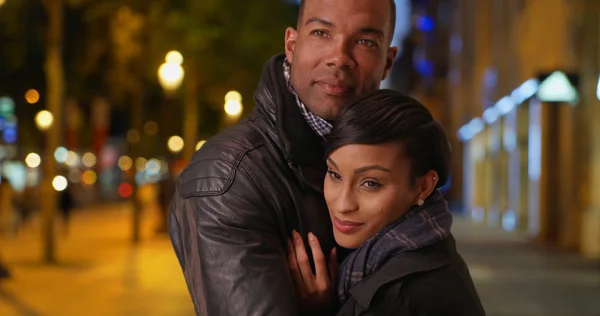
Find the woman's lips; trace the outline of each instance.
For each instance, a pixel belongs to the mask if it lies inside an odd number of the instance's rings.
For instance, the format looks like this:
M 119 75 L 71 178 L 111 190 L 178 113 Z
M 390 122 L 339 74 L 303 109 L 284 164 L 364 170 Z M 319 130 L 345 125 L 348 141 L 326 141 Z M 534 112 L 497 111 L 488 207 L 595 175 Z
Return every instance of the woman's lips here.
M 342 233 L 347 234 L 352 233 L 363 225 L 363 223 L 359 223 L 347 221 L 343 221 L 335 217 L 333 223 L 335 228 Z

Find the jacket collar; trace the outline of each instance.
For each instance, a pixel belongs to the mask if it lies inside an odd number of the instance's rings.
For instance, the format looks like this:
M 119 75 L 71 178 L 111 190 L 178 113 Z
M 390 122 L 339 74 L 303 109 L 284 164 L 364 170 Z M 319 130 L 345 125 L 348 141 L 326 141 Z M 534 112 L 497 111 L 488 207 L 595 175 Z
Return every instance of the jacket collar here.
M 414 273 L 431 271 L 449 265 L 456 257 L 456 247 L 454 238 L 450 234 L 450 237 L 432 246 L 414 251 L 398 254 L 390 259 L 377 271 L 358 284 L 349 291 L 351 295 L 362 307 L 369 307 L 373 298 L 379 289 L 385 285 Z
M 282 53 L 272 57 L 264 67 L 262 77 L 254 94 L 254 98 L 256 102 L 256 113 L 263 117 L 275 132 L 280 146 L 283 150 L 287 160 L 297 166 L 306 169 L 315 169 L 321 171 L 325 170 L 324 149 L 323 139 L 316 134 L 308 124 L 302 115 L 294 97 L 287 88 L 283 72 L 283 63 L 286 55 Z

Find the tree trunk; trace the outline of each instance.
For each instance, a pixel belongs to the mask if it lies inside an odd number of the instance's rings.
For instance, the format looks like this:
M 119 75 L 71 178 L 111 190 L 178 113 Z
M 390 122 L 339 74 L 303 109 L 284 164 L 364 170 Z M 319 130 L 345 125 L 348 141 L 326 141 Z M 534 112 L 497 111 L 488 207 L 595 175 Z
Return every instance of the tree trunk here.
M 184 119 L 184 141 L 183 158 L 187 164 L 189 163 L 195 151 L 196 144 L 198 141 L 197 137 L 198 123 L 198 108 L 199 80 L 195 62 L 188 63 L 187 76 L 186 80 L 184 82 L 185 87 L 184 100 L 184 111 L 183 115 Z
M 57 202 L 57 194 L 53 187 L 52 182 L 57 170 L 53 155 L 54 150 L 60 145 L 63 116 L 62 109 L 64 98 L 64 73 L 62 59 L 63 13 L 63 0 L 48 0 L 45 2 L 48 18 L 48 23 L 46 49 L 45 70 L 47 90 L 47 110 L 51 112 L 54 117 L 54 121 L 51 127 L 47 132 L 45 149 L 42 188 L 43 239 L 43 258 L 46 263 L 54 263 L 55 257 L 54 218 Z

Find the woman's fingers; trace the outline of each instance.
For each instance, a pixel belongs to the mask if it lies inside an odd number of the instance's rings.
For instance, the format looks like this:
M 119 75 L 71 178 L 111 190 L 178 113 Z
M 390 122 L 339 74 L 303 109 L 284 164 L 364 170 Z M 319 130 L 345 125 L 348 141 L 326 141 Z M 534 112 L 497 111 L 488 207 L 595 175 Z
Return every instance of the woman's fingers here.
M 296 260 L 296 255 L 293 243 L 289 238 L 288 240 L 288 263 L 290 271 L 292 275 L 292 277 L 297 287 L 301 292 L 303 288 L 303 281 L 299 268 L 298 264 Z
M 299 233 L 294 230 L 292 233 L 293 239 L 296 255 L 296 260 L 304 283 L 309 289 L 313 287 L 314 281 L 314 276 L 311 269 L 307 253 L 305 248 L 304 243 Z
M 313 233 L 309 233 L 308 236 L 309 240 L 309 244 L 312 252 L 315 265 L 316 280 L 316 284 L 319 288 L 323 288 L 327 286 L 328 280 L 328 274 L 326 264 L 326 260 L 320 245 L 319 241 Z

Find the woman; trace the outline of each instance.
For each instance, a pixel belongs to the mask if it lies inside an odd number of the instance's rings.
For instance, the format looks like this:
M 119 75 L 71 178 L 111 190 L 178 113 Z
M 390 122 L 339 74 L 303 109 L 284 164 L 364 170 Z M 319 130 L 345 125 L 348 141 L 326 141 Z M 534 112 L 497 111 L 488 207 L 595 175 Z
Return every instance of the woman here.
M 355 249 L 340 265 L 336 286 L 328 274 L 323 253 L 315 236 L 309 233 L 308 237 L 315 264 L 315 275 L 310 268 L 302 239 L 295 231 L 288 245 L 290 268 L 304 306 L 322 308 L 332 304 L 335 291 L 340 304 L 339 315 L 485 315 L 484 311 L 465 262 L 457 252 L 451 232 L 452 218 L 438 189 L 447 181 L 450 167 L 450 148 L 444 131 L 424 106 L 415 100 L 399 93 L 388 90 L 381 90 L 360 99 L 341 112 L 328 139 L 327 175 L 324 181 L 324 192 L 333 225 L 336 242 L 343 248 Z M 335 249 L 330 256 L 330 270 L 335 274 Z

